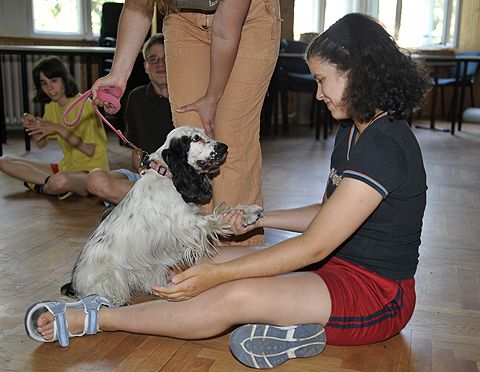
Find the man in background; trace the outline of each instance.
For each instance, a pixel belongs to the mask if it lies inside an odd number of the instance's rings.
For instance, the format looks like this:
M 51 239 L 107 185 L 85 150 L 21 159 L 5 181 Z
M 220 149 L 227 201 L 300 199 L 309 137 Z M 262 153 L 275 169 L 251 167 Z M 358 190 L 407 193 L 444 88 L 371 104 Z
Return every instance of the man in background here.
M 169 101 L 166 74 L 164 44 L 164 38 L 162 34 L 156 34 L 146 41 L 143 48 L 144 65 L 145 71 L 150 79 L 150 83 L 136 88 L 129 94 L 126 110 L 126 135 L 131 142 L 147 153 L 155 152 L 165 141 L 167 134 L 174 129 Z M 132 150 L 131 159 L 131 169 L 121 169 L 110 171 L 95 169 L 90 172 L 87 177 L 87 189 L 90 193 L 99 197 L 105 201 L 106 207 L 101 216 L 101 221 L 109 214 L 116 204 L 120 202 L 140 177 L 138 171 L 141 159 L 136 151 Z

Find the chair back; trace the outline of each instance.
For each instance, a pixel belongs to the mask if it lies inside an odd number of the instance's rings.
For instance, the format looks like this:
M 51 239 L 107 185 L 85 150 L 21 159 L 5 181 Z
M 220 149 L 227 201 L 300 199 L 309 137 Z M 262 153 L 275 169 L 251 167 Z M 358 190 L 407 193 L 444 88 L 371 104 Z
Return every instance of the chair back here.
M 281 44 L 281 50 L 286 53 L 291 53 L 302 54 L 302 58 L 286 58 L 285 67 L 288 73 L 293 73 L 310 74 L 310 71 L 303 57 L 303 53 L 304 54 L 308 45 L 305 41 L 301 41 L 282 39 Z
M 120 15 L 123 7 L 123 3 L 106 2 L 102 6 L 101 25 L 99 41 L 99 46 L 106 46 L 113 47 L 116 45 L 117 33 L 118 24 Z
M 459 74 L 463 77 L 475 77 L 478 71 L 480 64 L 479 62 L 468 62 L 466 73 L 464 75 L 463 66 Z M 456 56 L 461 57 L 480 56 L 480 51 L 459 51 L 455 53 Z M 448 72 L 452 75 L 455 75 L 455 67 L 451 67 Z

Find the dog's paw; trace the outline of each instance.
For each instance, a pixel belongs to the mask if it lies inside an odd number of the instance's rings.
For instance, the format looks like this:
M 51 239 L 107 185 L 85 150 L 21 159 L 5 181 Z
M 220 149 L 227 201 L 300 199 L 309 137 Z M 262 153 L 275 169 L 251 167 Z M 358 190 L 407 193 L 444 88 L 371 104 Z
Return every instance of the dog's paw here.
M 245 205 L 239 204 L 232 209 L 237 210 L 239 210 L 243 212 L 242 224 L 244 227 L 254 224 L 259 218 L 263 217 L 263 208 L 257 205 Z
M 232 209 L 232 207 L 228 206 L 224 201 L 217 206 L 215 208 L 213 212 L 214 217 L 215 216 L 219 216 L 227 213 L 231 211 Z

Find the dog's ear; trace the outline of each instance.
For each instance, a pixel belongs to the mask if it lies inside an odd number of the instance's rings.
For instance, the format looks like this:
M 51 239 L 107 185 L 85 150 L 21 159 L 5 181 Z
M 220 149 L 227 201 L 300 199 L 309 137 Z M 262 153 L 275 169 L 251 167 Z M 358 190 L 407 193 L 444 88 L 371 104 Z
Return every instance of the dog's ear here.
M 208 203 L 212 196 L 212 187 L 207 175 L 198 173 L 188 162 L 187 158 L 190 142 L 179 139 L 172 139 L 169 144 L 169 148 L 162 151 L 162 155 L 163 159 L 168 166 L 172 175 L 172 181 L 177 190 L 181 195 L 184 201 L 188 203 L 203 204 Z

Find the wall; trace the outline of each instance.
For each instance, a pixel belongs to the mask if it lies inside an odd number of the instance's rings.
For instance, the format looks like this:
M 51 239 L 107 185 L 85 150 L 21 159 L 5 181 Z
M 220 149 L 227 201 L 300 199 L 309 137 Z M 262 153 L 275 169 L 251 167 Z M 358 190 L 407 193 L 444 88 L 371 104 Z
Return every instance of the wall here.
M 0 0 L 0 35 L 10 37 L 28 37 L 25 31 L 29 29 L 30 20 L 29 11 L 31 2 L 28 0 L 18 0 L 14 1 L 10 0 Z
M 459 39 L 459 49 L 466 50 L 480 50 L 480 0 L 463 0 L 462 3 L 461 16 L 462 22 L 460 26 Z
M 294 9 L 294 0 L 280 0 L 280 7 L 282 20 L 282 28 L 281 37 L 288 39 L 293 39 L 293 31 Z

